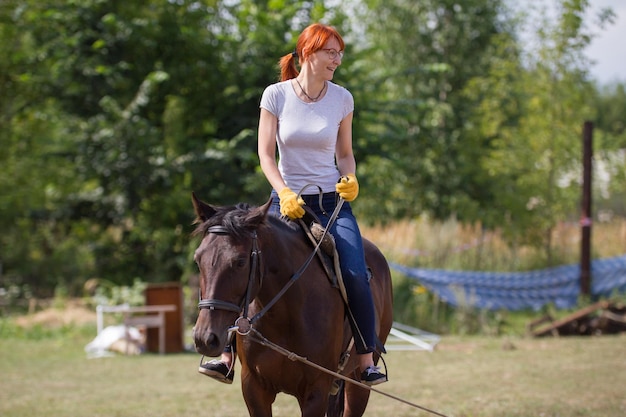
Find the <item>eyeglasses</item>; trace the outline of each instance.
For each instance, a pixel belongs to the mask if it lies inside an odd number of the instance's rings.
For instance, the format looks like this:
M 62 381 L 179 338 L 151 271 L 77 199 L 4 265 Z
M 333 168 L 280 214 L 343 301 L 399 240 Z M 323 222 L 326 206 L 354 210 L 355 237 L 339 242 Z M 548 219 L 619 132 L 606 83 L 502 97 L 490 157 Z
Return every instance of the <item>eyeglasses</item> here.
M 321 49 L 326 52 L 327 52 L 328 56 L 331 60 L 335 60 L 338 56 L 340 60 L 342 59 L 344 55 L 344 51 L 338 51 L 334 49 Z

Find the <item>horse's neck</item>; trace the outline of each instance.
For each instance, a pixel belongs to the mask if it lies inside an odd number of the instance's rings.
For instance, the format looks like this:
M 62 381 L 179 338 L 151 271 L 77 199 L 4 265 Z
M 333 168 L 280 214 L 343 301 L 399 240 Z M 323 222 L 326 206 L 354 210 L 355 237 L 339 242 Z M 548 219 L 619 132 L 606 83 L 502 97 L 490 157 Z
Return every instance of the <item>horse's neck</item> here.
M 261 248 L 264 264 L 263 269 L 264 273 L 262 285 L 254 301 L 252 311 L 255 315 L 265 309 L 272 314 L 266 314 L 259 324 L 270 339 L 284 333 L 285 328 L 305 328 L 308 321 L 321 313 L 334 316 L 333 324 L 341 320 L 344 312 L 339 292 L 331 286 L 317 257 L 314 253 L 314 249 L 301 230 L 282 229 L 278 232 L 273 230 L 271 235 L 264 235 Z M 324 328 L 320 333 L 331 334 L 330 328 Z M 317 327 L 324 327 L 328 320 L 323 320 Z M 336 290 L 336 297 L 331 296 Z
M 294 279 L 294 275 L 300 272 L 304 275 L 311 273 L 318 273 L 320 269 L 317 259 L 312 259 L 309 265 L 301 272 L 312 253 L 313 249 L 303 232 L 299 229 L 292 229 L 288 226 L 282 225 L 272 229 L 264 243 L 263 253 L 265 266 L 264 265 L 265 274 L 263 286 L 261 293 L 270 294 L 274 294 L 278 291 L 291 280 Z M 295 277 L 296 281 L 300 281 L 301 277 Z M 292 285 L 297 285 L 297 282 Z

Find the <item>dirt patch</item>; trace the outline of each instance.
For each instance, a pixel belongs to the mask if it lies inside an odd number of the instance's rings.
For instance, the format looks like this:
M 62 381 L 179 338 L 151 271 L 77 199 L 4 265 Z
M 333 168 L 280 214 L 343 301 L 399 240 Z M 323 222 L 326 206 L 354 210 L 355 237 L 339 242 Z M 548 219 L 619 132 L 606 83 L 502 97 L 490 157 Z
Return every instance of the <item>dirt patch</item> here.
M 36 325 L 40 325 L 44 327 L 61 327 L 67 325 L 82 325 L 96 322 L 96 313 L 92 310 L 88 308 L 79 300 L 71 300 L 66 302 L 63 307 L 50 307 L 38 312 L 18 317 L 14 320 L 16 324 L 23 327 L 32 327 Z

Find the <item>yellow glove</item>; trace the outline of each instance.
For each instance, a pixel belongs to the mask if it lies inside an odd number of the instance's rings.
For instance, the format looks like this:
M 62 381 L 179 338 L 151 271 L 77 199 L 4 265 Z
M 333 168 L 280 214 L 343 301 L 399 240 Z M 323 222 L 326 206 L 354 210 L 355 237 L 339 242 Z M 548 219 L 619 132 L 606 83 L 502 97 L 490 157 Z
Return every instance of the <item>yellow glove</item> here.
M 303 198 L 298 198 L 297 194 L 287 187 L 285 187 L 278 193 L 280 201 L 280 210 L 281 214 L 292 219 L 302 218 L 305 213 L 304 209 L 301 206 L 305 204 Z
M 341 177 L 339 181 L 336 185 L 336 191 L 344 200 L 349 202 L 354 200 L 358 195 L 359 191 L 359 187 L 357 179 L 354 174 L 348 174 Z

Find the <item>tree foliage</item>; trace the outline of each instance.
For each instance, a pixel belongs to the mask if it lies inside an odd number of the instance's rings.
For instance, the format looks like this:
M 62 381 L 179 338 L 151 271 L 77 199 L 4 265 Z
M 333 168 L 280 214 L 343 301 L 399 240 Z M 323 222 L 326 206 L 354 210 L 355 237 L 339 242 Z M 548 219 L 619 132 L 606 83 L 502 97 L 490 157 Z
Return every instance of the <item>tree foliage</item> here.
M 369 200 L 365 210 L 370 218 L 380 220 L 417 215 L 424 212 L 432 213 L 436 218 L 445 218 L 453 214 L 463 219 L 476 196 L 475 181 L 471 176 L 473 160 L 472 153 L 483 145 L 467 146 L 465 120 L 471 109 L 461 93 L 470 80 L 481 73 L 491 57 L 489 47 L 497 36 L 510 30 L 497 19 L 502 2 L 491 0 L 474 0 L 461 3 L 450 1 L 424 1 L 392 0 L 368 2 L 369 11 L 364 20 L 368 22 L 367 31 L 371 39 L 369 83 L 372 87 L 367 99 L 357 100 L 363 108 L 359 116 L 365 120 L 369 129 L 363 142 L 368 153 L 362 169 L 377 194 L 375 199 Z
M 194 269 L 190 261 L 191 190 L 216 205 L 245 201 L 258 205 L 267 199 L 269 187 L 259 170 L 256 149 L 258 106 L 262 90 L 277 79 L 277 59 L 293 49 L 297 34 L 311 22 L 320 20 L 338 27 L 348 41 L 346 58 L 335 79 L 350 89 L 356 101 L 354 140 L 363 192 L 354 207 L 363 221 L 380 222 L 426 214 L 442 219 L 453 215 L 465 222 L 481 221 L 486 227 L 504 227 L 517 239 L 539 242 L 555 221 L 576 212 L 576 182 L 570 180 L 578 168 L 580 127 L 586 118 L 597 118 L 604 159 L 614 175 L 610 190 L 624 190 L 624 164 L 618 159 L 626 145 L 623 126 L 624 85 L 603 91 L 589 82 L 580 54 L 591 39 L 583 24 L 587 1 L 562 1 L 556 25 L 543 22 L 537 31 L 542 47 L 526 53 L 516 36 L 518 22 L 501 0 L 469 0 L 461 3 L 448 0 L 354 0 L 341 6 L 325 1 L 270 0 L 204 1 L 5 0 L 0 8 L 0 85 L 0 169 L 1 287 L 15 285 L 43 296 L 61 286 L 76 294 L 87 279 L 96 277 L 124 285 L 138 278 L 148 281 L 181 280 Z
M 481 165 L 490 184 L 498 184 L 497 211 L 489 210 L 493 223 L 502 226 L 518 242 L 544 246 L 548 263 L 551 263 L 551 230 L 558 222 L 576 215 L 580 189 L 582 149 L 582 125 L 585 120 L 594 120 L 595 115 L 590 98 L 593 94 L 593 85 L 588 79 L 587 69 L 589 65 L 583 53 L 591 38 L 583 26 L 583 17 L 587 7 L 587 1 L 568 1 L 561 4 L 556 17 L 548 18 L 548 13 L 543 9 L 531 15 L 536 25 L 537 49 L 531 48 L 521 55 L 523 67 L 509 64 L 513 61 L 494 60 L 485 76 L 477 78 L 467 90 L 468 96 L 478 100 L 474 117 L 480 124 L 477 133 L 478 137 L 493 136 L 489 149 L 482 147 Z M 509 40 L 501 46 L 505 50 L 512 47 Z

